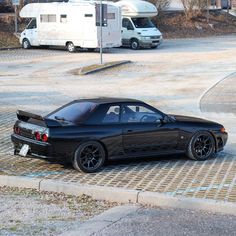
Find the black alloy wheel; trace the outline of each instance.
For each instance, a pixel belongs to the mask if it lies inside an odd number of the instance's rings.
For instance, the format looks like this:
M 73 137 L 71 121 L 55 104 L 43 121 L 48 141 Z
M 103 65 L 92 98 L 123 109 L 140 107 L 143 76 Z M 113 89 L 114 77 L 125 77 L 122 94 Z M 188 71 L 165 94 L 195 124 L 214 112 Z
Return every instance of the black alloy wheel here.
M 189 144 L 188 151 L 188 157 L 195 160 L 205 160 L 209 158 L 214 154 L 215 148 L 215 143 L 214 139 L 210 133 L 206 132 L 197 132 L 192 138 Z
M 77 148 L 79 149 L 76 150 L 73 162 L 73 167 L 77 170 L 82 171 L 86 173 L 92 173 L 98 171 L 103 165 L 105 161 L 105 155 L 106 157 L 105 151 L 102 145 L 99 143 L 95 141 L 91 141 L 84 143 Z

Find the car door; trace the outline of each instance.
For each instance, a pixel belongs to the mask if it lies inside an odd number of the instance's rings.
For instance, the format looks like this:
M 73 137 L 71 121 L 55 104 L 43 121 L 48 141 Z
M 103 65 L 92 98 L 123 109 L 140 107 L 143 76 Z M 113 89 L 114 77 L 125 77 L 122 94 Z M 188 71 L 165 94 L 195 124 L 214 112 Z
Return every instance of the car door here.
M 134 104 L 127 104 L 122 106 L 121 117 L 121 121 L 123 128 L 123 142 L 124 152 L 128 155 L 134 155 L 134 156 L 155 154 L 168 152 L 172 152 L 177 148 L 179 132 L 178 129 L 173 126 L 173 124 L 165 123 L 162 121 L 163 117 L 163 114 L 150 107 L 146 105 Z
M 106 105 L 100 105 L 96 113 L 95 111 L 94 117 L 89 122 L 93 124 L 93 128 L 96 132 L 96 136 L 103 142 L 106 147 L 109 159 L 110 158 L 116 157 L 120 156 L 123 156 L 124 154 L 122 138 L 122 125 L 120 122 L 120 105 L 118 104 L 113 104 L 109 105 L 105 104 Z

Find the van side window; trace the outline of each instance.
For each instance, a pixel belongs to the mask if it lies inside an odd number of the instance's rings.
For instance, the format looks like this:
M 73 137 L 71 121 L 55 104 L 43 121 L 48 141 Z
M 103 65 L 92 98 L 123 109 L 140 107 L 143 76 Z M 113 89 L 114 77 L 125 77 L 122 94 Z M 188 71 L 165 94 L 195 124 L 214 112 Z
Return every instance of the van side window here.
M 88 17 L 93 17 L 93 14 L 86 14 L 83 16 Z
M 27 29 L 33 29 L 37 28 L 36 18 L 33 18 L 29 23 L 26 28 Z
M 123 18 L 122 23 L 122 27 L 129 29 L 134 29 L 132 24 L 131 21 L 127 18 Z
M 60 22 L 63 23 L 67 23 L 67 15 L 63 14 L 64 15 L 60 15 Z
M 40 16 L 40 22 L 56 22 L 56 14 L 43 14 L 41 15 Z

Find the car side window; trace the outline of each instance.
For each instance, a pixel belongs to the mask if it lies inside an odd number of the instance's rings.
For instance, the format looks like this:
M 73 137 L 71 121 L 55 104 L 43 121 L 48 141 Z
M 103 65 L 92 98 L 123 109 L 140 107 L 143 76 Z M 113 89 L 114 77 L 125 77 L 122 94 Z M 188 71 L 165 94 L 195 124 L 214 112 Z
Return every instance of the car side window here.
M 149 123 L 160 122 L 160 119 L 162 119 L 162 115 L 159 113 L 148 108 L 148 107 L 140 105 L 125 105 L 122 110 L 121 117 L 121 122 L 124 123 Z
M 120 106 L 116 106 L 118 105 L 114 106 L 110 106 L 105 115 L 102 121 L 102 123 L 115 123 L 119 122 L 120 112 Z

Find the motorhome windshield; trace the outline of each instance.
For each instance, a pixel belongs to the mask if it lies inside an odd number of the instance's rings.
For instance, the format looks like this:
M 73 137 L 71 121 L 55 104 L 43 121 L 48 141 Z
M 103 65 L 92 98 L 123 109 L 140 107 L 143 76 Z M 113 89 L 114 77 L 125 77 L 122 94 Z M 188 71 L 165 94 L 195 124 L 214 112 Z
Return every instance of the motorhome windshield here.
M 149 18 L 145 17 L 140 17 L 142 18 L 132 18 L 132 20 L 136 28 L 155 28 L 155 26 L 151 21 Z

